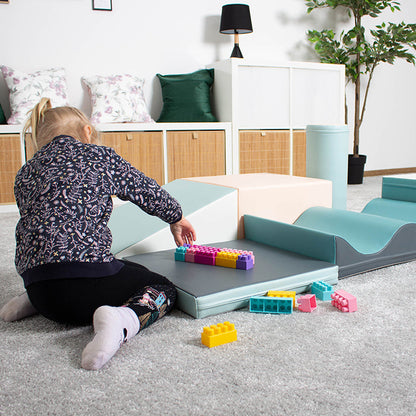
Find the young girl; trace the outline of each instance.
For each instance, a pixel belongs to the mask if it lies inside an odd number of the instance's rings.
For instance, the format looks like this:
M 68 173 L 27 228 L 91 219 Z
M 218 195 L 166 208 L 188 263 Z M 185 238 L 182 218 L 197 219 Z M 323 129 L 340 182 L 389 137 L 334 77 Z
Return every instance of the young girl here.
M 7 321 L 13 321 L 38 312 L 54 321 L 70 324 L 93 324 L 95 336 L 82 352 L 81 367 L 91 370 L 98 370 L 114 355 L 122 344 L 172 309 L 176 296 L 175 287 L 167 278 L 152 272 L 142 266 L 123 262 L 115 258 L 110 252 L 112 237 L 107 224 L 112 211 L 112 194 L 134 203 L 147 213 L 169 223 L 176 244 L 193 243 L 195 236 L 194 228 L 183 216 L 180 204 L 154 181 L 133 167 L 110 148 L 92 144 L 98 134 L 81 111 L 71 107 L 52 108 L 49 99 L 43 99 L 34 108 L 23 132 L 30 130 L 36 153 L 18 172 L 15 182 L 15 196 L 21 217 L 16 228 L 16 267 L 24 282 L 26 292 L 8 302 L 0 312 L 0 317 Z

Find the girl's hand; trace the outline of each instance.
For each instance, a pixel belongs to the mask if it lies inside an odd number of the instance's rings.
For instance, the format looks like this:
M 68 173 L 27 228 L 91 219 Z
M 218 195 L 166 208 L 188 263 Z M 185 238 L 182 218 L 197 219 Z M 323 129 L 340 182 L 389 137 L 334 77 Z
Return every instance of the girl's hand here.
M 182 217 L 183 218 L 179 221 L 170 225 L 170 229 L 173 235 L 175 242 L 177 246 L 181 246 L 187 244 L 193 245 L 193 243 L 196 239 L 196 232 L 191 224 L 186 218 Z

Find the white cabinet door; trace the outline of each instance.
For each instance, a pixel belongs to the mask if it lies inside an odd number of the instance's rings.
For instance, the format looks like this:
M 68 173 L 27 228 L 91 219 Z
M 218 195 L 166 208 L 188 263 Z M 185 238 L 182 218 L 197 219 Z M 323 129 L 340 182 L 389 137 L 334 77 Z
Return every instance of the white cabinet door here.
M 256 66 L 240 66 L 238 70 L 238 110 L 239 128 L 284 128 L 290 125 L 290 72 L 289 68 L 268 67 Z
M 342 103 L 344 98 L 340 86 L 342 75 L 339 71 L 327 70 L 323 68 L 319 70 L 313 69 L 308 69 L 294 68 L 292 71 L 292 126 L 304 128 L 308 124 L 328 125 L 337 124 L 344 124 Z

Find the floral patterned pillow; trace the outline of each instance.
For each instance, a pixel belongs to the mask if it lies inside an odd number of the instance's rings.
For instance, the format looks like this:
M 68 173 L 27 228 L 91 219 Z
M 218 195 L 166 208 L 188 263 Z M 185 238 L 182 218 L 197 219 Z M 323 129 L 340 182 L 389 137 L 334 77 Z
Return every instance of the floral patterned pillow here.
M 87 87 L 90 93 L 92 109 L 91 120 L 92 123 L 132 122 L 154 122 L 148 112 L 144 97 L 143 90 L 144 79 L 126 74 L 124 75 L 98 76 L 86 77 L 82 77 L 82 81 Z
M 8 120 L 8 124 L 20 124 L 24 123 L 27 117 L 27 113 L 44 97 L 50 98 L 51 102 L 53 106 L 63 106 L 67 105 L 67 88 L 65 72 L 63 68 L 55 68 L 29 73 L 22 72 L 3 65 L 1 69 L 4 78 L 9 91 L 9 95 L 11 114 Z

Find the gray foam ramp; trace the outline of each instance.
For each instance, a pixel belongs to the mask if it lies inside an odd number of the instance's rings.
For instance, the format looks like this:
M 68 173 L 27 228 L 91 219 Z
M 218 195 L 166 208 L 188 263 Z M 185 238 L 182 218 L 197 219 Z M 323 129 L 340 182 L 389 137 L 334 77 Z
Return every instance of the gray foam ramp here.
M 178 290 L 178 307 L 189 314 L 197 318 L 246 307 L 251 296 L 263 295 L 269 290 L 295 290 L 299 292 L 307 291 L 314 281 L 321 280 L 334 285 L 338 279 L 338 267 L 332 264 L 248 240 L 235 240 L 226 242 L 209 244 L 210 246 L 253 251 L 255 256 L 255 267 L 247 271 L 216 266 L 211 266 L 175 261 L 174 256 L 175 249 L 127 257 L 125 260 L 141 264 L 154 271 L 167 277 L 174 283 Z
M 339 265 L 339 277 L 344 277 L 374 269 L 416 259 L 416 224 L 394 219 L 359 213 L 318 207 L 314 207 L 304 212 L 295 224 L 287 224 L 251 216 L 245 216 L 245 224 L 246 236 L 252 240 L 259 241 L 265 241 L 281 249 L 295 252 Z
M 386 246 L 377 253 L 363 255 L 355 250 L 342 238 L 336 237 L 337 254 L 336 263 L 339 267 L 339 278 L 346 277 L 356 274 L 375 269 L 414 260 L 416 257 L 416 224 L 407 224 L 400 228 L 393 236 Z
M 340 210 L 316 207 L 306 211 L 295 223 L 298 225 L 331 234 L 336 237 L 336 263 L 339 267 L 340 278 L 354 274 L 411 260 L 416 258 L 416 224 L 407 222 L 401 219 Z M 401 201 L 392 201 L 396 204 L 402 205 Z M 396 209 L 397 213 L 401 209 Z

